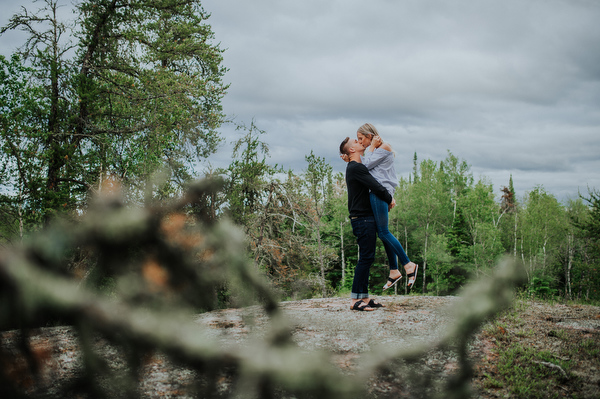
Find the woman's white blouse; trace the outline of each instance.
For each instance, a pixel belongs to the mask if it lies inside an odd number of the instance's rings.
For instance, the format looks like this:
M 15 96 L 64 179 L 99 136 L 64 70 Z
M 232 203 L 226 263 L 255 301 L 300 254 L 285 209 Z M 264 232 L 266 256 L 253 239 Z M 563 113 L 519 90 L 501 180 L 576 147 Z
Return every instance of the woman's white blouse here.
M 394 165 L 394 153 L 381 148 L 376 148 L 373 152 L 366 150 L 361 158 L 362 163 L 366 166 L 373 177 L 388 190 L 393 197 L 395 189 L 398 185 L 398 181 Z

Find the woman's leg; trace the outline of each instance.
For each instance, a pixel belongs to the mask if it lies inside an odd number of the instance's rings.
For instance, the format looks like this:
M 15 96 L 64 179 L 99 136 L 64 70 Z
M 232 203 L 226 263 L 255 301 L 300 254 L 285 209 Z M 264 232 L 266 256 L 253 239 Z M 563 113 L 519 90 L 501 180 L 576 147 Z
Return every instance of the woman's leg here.
M 396 284 L 402 277 L 402 275 L 398 269 L 397 256 L 393 249 L 387 242 L 382 240 L 388 258 L 389 264 L 389 275 L 387 280 L 383 288 L 384 291 L 390 288 Z
M 398 268 L 397 256 L 394 250 L 387 242 L 382 240 L 386 254 L 388 259 L 389 267 L 390 270 L 397 270 Z
M 397 262 L 392 262 L 392 258 L 398 257 L 398 259 L 403 266 L 411 262 L 399 241 L 390 233 L 388 226 L 388 204 L 372 193 L 370 195 L 371 204 L 375 218 L 378 236 L 384 243 L 390 264 L 390 269 L 393 263 L 395 263 L 397 269 Z M 395 256 L 390 257 L 391 253 Z

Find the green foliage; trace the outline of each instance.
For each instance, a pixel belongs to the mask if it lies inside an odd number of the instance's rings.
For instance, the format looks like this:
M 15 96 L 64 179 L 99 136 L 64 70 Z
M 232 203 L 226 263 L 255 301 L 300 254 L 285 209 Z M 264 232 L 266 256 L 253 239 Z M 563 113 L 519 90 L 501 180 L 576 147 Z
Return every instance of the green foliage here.
M 331 281 L 331 285 L 339 290 L 350 289 L 352 282 L 354 267 L 356 263 L 357 250 L 351 226 L 348 217 L 348 210 L 347 195 L 345 191 L 345 183 L 343 175 L 340 173 L 334 177 L 329 201 L 327 201 L 321 231 L 323 244 L 334 252 L 329 259 L 329 263 L 330 267 L 327 274 L 328 281 Z
M 217 130 L 224 120 L 220 102 L 228 87 L 224 82 L 223 50 L 213 43 L 214 35 L 207 22 L 209 17 L 197 0 L 81 1 L 76 6 L 76 25 L 59 19 L 57 0 L 45 0 L 36 12 L 24 11 L 12 17 L 2 30 L 23 29 L 28 37 L 12 59 L 0 58 L 0 243 L 19 242 L 56 216 L 77 218 L 90 207 L 89 197 L 120 184 L 130 201 L 140 203 L 154 199 L 175 199 L 194 176 L 196 162 L 213 154 L 222 140 Z M 594 190 L 564 206 L 540 186 L 518 199 L 511 176 L 498 201 L 486 179 L 474 180 L 469 164 L 449 152 L 442 161 L 413 157 L 413 170 L 408 179 L 401 178 L 395 196 L 397 206 L 390 214 L 389 229 L 399 239 L 411 260 L 421 265 L 414 292 L 455 293 L 470 277 L 488 275 L 499 256 L 507 252 L 525 264 L 531 287 L 534 277 L 553 282 L 545 294 L 587 301 L 600 300 L 598 266 L 600 262 L 600 195 Z M 245 134 L 235 142 L 231 165 L 207 174 L 224 177 L 225 189 L 201 200 L 189 212 L 210 212 L 212 220 L 229 217 L 246 232 L 248 255 L 288 297 L 305 296 L 320 284 L 322 296 L 349 286 L 357 252 L 347 215 L 344 180 L 333 176 L 332 167 L 311 151 L 306 157 L 307 169 L 298 175 L 268 164 L 268 147 L 261 137 L 264 133 L 253 123 L 237 127 Z M 385 277 L 385 259 L 378 259 L 371 282 L 376 293 Z
M 570 203 L 567 212 L 571 225 L 571 239 L 567 248 L 568 259 L 572 261 L 572 267 L 567 270 L 567 276 L 572 279 L 572 289 L 568 290 L 567 297 L 588 300 L 600 300 L 600 278 L 597 272 L 600 268 L 600 194 L 596 190 L 588 189 L 588 196 L 581 195 L 579 199 Z
M 588 197 L 581 196 L 582 200 L 583 199 L 589 204 L 590 208 L 589 216 L 582 220 L 575 220 L 577 226 L 585 230 L 589 237 L 590 237 L 594 240 L 596 245 L 600 239 L 600 191 L 591 189 L 588 189 Z
M 216 371 L 228 373 L 242 386 L 255 386 L 260 391 L 284 388 L 302 396 L 314 392 L 346 398 L 353 389 L 361 389 L 323 363 L 292 348 L 287 325 L 281 319 L 273 292 L 247 261 L 241 232 L 228 222 L 212 223 L 209 217 L 194 219 L 185 214 L 186 207 L 220 187 L 219 181 L 205 181 L 191 186 L 187 195 L 167 207 L 153 205 L 143 209 L 127 206 L 121 197 L 115 194 L 99 199 L 78 225 L 56 224 L 24 247 L 4 254 L 0 259 L 0 282 L 3 307 L 0 313 L 0 330 L 17 326 L 26 328 L 40 323 L 39 315 L 52 316 L 72 324 L 80 336 L 84 370 L 74 383 L 78 392 L 86 396 L 110 396 L 117 392 L 124 397 L 136 397 L 139 382 L 136 378 L 144 356 L 158 349 L 176 362 L 194 369 L 201 378 L 213 376 Z M 217 303 L 224 286 L 236 294 L 227 300 L 237 303 L 262 303 L 267 314 L 273 318 L 273 341 L 267 339 L 258 356 L 255 349 L 245 351 L 215 350 L 219 347 L 197 324 L 190 321 L 191 312 L 210 310 L 221 305 L 233 306 L 233 302 Z M 131 354 L 126 361 L 131 373 L 118 376 L 102 366 L 102 353 L 96 353 L 92 343 L 99 335 Z M 88 248 L 96 261 L 90 266 L 98 273 L 79 273 L 75 270 L 63 270 L 63 263 L 69 252 L 82 247 Z M 22 395 L 19 386 L 6 378 L 4 366 L 12 363 L 0 350 L 2 396 Z M 214 395 L 199 385 L 198 398 Z M 332 377 L 338 379 L 339 385 L 327 384 Z M 107 296 L 106 281 L 113 286 Z M 85 286 L 102 286 L 100 291 Z M 23 347 L 30 345 L 24 335 Z M 310 386 L 297 382 L 311 380 Z
M 193 175 L 194 162 L 215 152 L 220 139 L 216 130 L 223 121 L 220 102 L 227 88 L 223 83 L 222 50 L 210 43 L 214 36 L 206 20 L 208 16 L 197 1 L 84 1 L 77 4 L 77 30 L 57 18 L 58 1 L 47 0 L 40 9 L 32 13 L 25 10 L 14 16 L 3 30 L 22 29 L 29 35 L 20 52 L 28 62 L 28 69 L 12 65 L 14 73 L 2 77 L 2 91 L 7 94 L 1 108 L 2 124 L 12 124 L 3 130 L 2 153 L 8 157 L 8 177 L 14 190 L 10 193 L 18 204 L 26 204 L 46 222 L 54 215 L 77 212 L 86 207 L 89 191 L 101 191 L 107 177 L 116 177 L 128 187 L 131 198 L 139 201 L 148 196 L 167 198 L 178 193 Z M 160 185 L 148 184 L 159 171 L 165 178 Z
M 13 55 L 10 60 L 0 55 L 0 150 L 3 154 L 0 158 L 0 189 L 3 194 L 1 198 L 4 231 L 3 238 L 7 240 L 18 236 L 22 236 L 40 222 L 42 199 L 38 194 L 44 185 L 40 171 L 43 167 L 43 158 L 34 156 L 43 152 L 42 137 L 43 125 L 41 116 L 45 113 L 44 106 L 35 101 L 43 89 L 34 84 L 29 77 L 33 70 L 24 66 L 19 56 Z
M 316 247 L 312 256 L 319 269 L 322 292 L 322 296 L 326 297 L 328 293 L 327 281 L 325 277 L 326 270 L 329 269 L 330 260 L 334 258 L 335 254 L 323 245 L 322 238 L 322 227 L 324 214 L 329 205 L 333 192 L 333 184 L 332 167 L 326 162 L 324 158 L 316 156 L 311 150 L 311 154 L 305 157 L 308 166 L 304 175 L 305 184 L 308 191 L 309 205 L 306 215 L 313 234 L 316 238 Z
M 553 195 L 549 195 L 542 187 L 538 187 L 529 193 L 524 202 L 524 210 L 522 210 L 520 235 L 523 256 L 530 280 L 537 273 L 545 274 L 551 271 L 552 260 L 560 246 L 566 231 L 566 219 L 564 210 Z
M 499 234 L 497 227 L 497 219 L 500 214 L 499 207 L 494 198 L 491 185 L 479 180 L 475 186 L 467 190 L 466 194 L 459 200 L 459 206 L 461 209 L 461 214 L 464 218 L 466 230 L 470 243 L 470 254 L 469 259 L 477 276 L 484 271 L 488 270 L 503 250 L 500 243 Z
M 529 290 L 531 294 L 537 297 L 547 299 L 554 296 L 558 290 L 552 287 L 553 283 L 552 279 L 548 276 L 541 275 L 538 277 L 534 277 L 532 278 L 529 286 Z
M 453 259 L 448 250 L 448 241 L 446 235 L 434 234 L 431 238 L 430 248 L 428 257 L 431 277 L 432 277 L 433 281 L 431 289 L 438 295 L 448 292 L 452 288 L 452 282 L 449 278 L 453 265 Z
M 33 368 L 35 359 L 26 355 L 33 350 L 25 329 L 43 324 L 40 315 L 61 320 L 72 325 L 81 340 L 82 371 L 70 385 L 53 387 L 59 397 L 71 389 L 84 396 L 112 396 L 117 392 L 124 397 L 137 397 L 140 382 L 138 378 L 144 357 L 158 351 L 174 362 L 193 371 L 199 382 L 227 374 L 233 387 L 217 394 L 212 385 L 207 387 L 200 383 L 193 394 L 199 397 L 273 397 L 280 394 L 297 397 L 363 397 L 367 376 L 396 362 L 415 370 L 420 359 L 432 350 L 456 349 L 461 368 L 445 389 L 453 397 L 466 397 L 472 368 L 465 351 L 469 338 L 481 324 L 510 303 L 512 285 L 521 279 L 512 265 L 506 264 L 499 266 L 494 277 L 470 288 L 458 310 L 457 323 L 449 327 L 440 340 L 421 347 L 417 345 L 395 350 L 373 351 L 365 361 L 364 376 L 349 377 L 333 368 L 320 352 L 309 352 L 296 346 L 291 338 L 293 326 L 282 316 L 274 293 L 249 260 L 242 244 L 245 236 L 226 220 L 214 221 L 209 213 L 195 217 L 185 211 L 222 187 L 222 182 L 211 180 L 191 185 L 185 196 L 167 205 L 151 204 L 144 208 L 128 206 L 119 192 L 105 193 L 105 197 L 98 198 L 78 223 L 64 222 L 52 224 L 33 240 L 0 255 L 0 330 L 17 327 L 23 328 L 18 357 L 0 350 L 0 364 L 11 366 L 0 368 L 0 394 L 9 397 L 24 395 L 20 386 L 6 375 L 17 357 Z M 238 304 L 250 304 L 259 302 L 270 319 L 269 330 L 257 344 L 238 348 L 223 347 L 199 325 L 189 320 L 192 313 Z M 102 355 L 93 344 L 100 336 L 129 355 L 125 357 L 126 373 L 116 372 L 103 364 Z M 84 249 L 88 252 L 70 263 L 65 261 Z M 36 375 L 32 374 L 33 390 L 36 386 Z M 416 374 L 424 375 L 428 372 L 423 369 Z M 228 302 L 219 303 L 224 296 Z
M 268 146 L 259 137 L 266 132 L 259 130 L 253 121 L 250 126 L 240 125 L 235 129 L 246 131 L 245 135 L 234 143 L 233 160 L 227 169 L 217 172 L 226 176 L 226 185 L 225 190 L 227 198 L 226 214 L 235 222 L 241 225 L 250 227 L 259 212 L 264 207 L 264 203 L 267 199 L 265 194 L 274 176 L 278 172 L 276 168 L 269 166 L 266 160 L 269 155 Z

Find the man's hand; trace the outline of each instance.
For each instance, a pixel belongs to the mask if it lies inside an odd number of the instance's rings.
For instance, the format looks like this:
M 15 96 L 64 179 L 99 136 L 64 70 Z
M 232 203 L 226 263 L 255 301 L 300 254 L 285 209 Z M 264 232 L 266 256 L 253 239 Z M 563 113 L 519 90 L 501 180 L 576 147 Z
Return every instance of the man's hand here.
M 388 207 L 388 211 L 390 211 L 395 207 L 396 203 L 394 198 L 393 198 L 391 203 L 390 203 Z

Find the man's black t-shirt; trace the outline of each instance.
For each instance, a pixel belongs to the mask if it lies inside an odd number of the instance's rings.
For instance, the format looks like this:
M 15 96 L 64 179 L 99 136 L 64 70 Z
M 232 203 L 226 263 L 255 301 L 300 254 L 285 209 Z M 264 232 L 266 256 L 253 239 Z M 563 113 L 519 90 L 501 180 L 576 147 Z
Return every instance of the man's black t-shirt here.
M 392 202 L 392 197 L 385 187 L 380 184 L 369 172 L 366 166 L 355 161 L 351 161 L 347 164 L 346 173 L 346 181 L 348 192 L 348 205 L 349 215 L 351 218 L 369 216 L 373 215 L 368 192 L 372 192 L 388 204 Z

